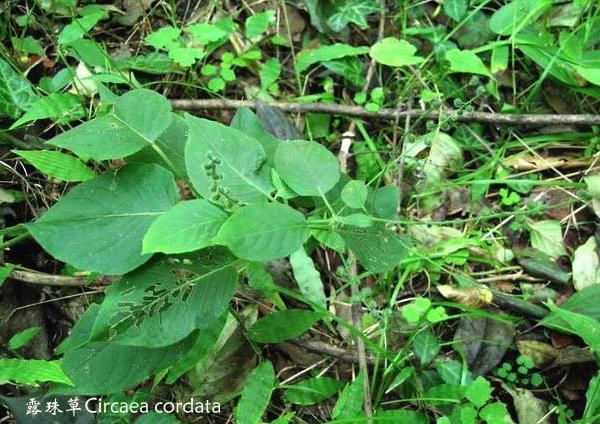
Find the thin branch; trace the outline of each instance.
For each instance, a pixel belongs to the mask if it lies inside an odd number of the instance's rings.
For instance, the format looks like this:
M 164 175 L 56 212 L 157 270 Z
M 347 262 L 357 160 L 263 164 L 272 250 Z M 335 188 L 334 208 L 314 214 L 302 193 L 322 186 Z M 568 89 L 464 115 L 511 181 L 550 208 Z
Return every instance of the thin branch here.
M 350 351 L 343 348 L 321 341 L 304 338 L 289 340 L 289 342 L 310 351 L 334 357 L 346 362 L 358 364 L 359 362 L 359 358 L 356 352 Z M 371 354 L 367 354 L 365 358 L 368 363 L 371 364 L 375 362 L 375 358 Z
M 99 279 L 91 283 L 88 281 L 86 276 L 71 276 L 59 275 L 15 269 L 10 273 L 10 278 L 23 282 L 32 284 L 69 287 L 78 287 L 92 285 L 107 285 L 115 281 L 119 277 L 114 277 L 104 276 Z
M 370 119 L 385 119 L 392 120 L 406 118 L 420 118 L 435 120 L 455 114 L 457 122 L 481 122 L 502 125 L 600 125 L 600 115 L 588 114 L 512 114 L 481 112 L 465 112 L 459 115 L 455 109 L 435 110 L 428 110 L 414 109 L 404 110 L 400 108 L 383 108 L 376 112 L 368 111 L 359 106 L 318 103 L 305 104 L 301 103 L 275 102 L 268 104 L 284 112 L 299 113 L 323 113 Z M 193 112 L 208 110 L 237 109 L 246 107 L 252 109 L 256 108 L 256 102 L 248 100 L 214 99 L 176 99 L 171 101 L 174 109 Z

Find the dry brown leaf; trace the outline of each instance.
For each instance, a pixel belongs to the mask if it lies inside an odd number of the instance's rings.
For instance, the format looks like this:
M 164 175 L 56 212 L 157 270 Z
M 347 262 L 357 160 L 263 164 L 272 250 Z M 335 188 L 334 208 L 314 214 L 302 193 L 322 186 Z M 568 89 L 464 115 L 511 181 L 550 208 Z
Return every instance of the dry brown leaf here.
M 529 340 L 525 341 L 521 341 L 517 342 L 517 348 L 522 355 L 532 359 L 536 367 L 540 367 L 546 364 L 548 364 L 556 360 L 559 355 L 559 350 L 554 348 L 551 344 L 536 341 Z
M 478 307 L 491 304 L 493 297 L 492 291 L 484 287 L 478 287 L 458 288 L 448 285 L 439 285 L 437 288 L 441 295 L 449 300 L 458 302 L 467 306 Z

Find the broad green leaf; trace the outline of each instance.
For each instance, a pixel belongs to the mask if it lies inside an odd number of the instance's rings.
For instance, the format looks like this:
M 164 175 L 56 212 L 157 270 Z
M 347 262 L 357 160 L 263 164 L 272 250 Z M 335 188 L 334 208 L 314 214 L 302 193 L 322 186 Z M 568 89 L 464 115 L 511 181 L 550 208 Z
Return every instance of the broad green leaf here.
M 371 227 L 374 223 L 373 218 L 367 215 L 360 213 L 354 213 L 356 214 L 345 215 L 336 217 L 336 221 L 344 225 L 348 226 L 352 226 L 360 228 L 366 228 Z
M 600 354 L 600 326 L 597 321 L 593 318 L 550 304 L 549 306 L 552 312 L 550 316 L 541 321 L 541 325 L 547 325 L 551 323 L 551 327 L 564 331 L 573 333 L 581 337 L 597 356 Z M 558 320 L 552 319 L 555 317 L 562 319 L 566 324 L 564 327 Z
M 266 261 L 287 256 L 300 248 L 308 238 L 310 234 L 303 215 L 290 207 L 279 203 L 266 203 L 262 204 L 252 204 L 236 210 L 222 226 L 215 240 L 216 243 L 224 244 L 237 256 L 246 260 L 261 261 Z
M 597 252 L 598 247 L 595 238 L 592 236 L 582 245 L 575 250 L 572 263 L 573 277 L 573 285 L 576 290 L 582 290 L 588 287 L 596 284 L 600 284 L 600 259 Z
M 28 231 L 45 250 L 58 259 L 85 270 L 89 270 L 111 275 L 126 273 L 147 261 L 151 255 L 142 255 L 142 240 L 152 222 L 175 204 L 177 199 L 177 190 L 172 174 L 157 165 L 132 164 L 123 168 L 115 174 L 110 172 L 83 183 L 73 189 L 39 219 L 33 223 L 25 224 Z
M 277 312 L 260 319 L 248 329 L 248 334 L 251 339 L 260 343 L 279 343 L 300 336 L 307 331 L 318 321 L 324 316 L 320 313 L 306 310 L 294 309 Z
M 386 390 L 386 394 L 392 391 L 401 385 L 406 381 L 413 375 L 415 370 L 412 366 L 407 366 L 409 367 L 405 367 L 399 372 Z
M 188 128 L 185 119 L 176 114 L 172 114 L 172 120 L 171 124 L 158 138 L 154 143 L 166 157 L 166 161 L 151 145 L 144 148 L 126 159 L 128 163 L 136 162 L 151 163 L 156 163 L 168 169 L 172 166 L 172 170 L 177 178 L 187 179 L 184 151 L 188 135 Z
M 561 225 L 558 220 L 541 220 L 530 225 L 530 235 L 532 247 L 548 255 L 551 259 L 555 259 L 559 257 L 567 254 L 563 241 Z
M 465 397 L 473 404 L 478 408 L 479 408 L 488 402 L 492 398 L 491 394 L 492 394 L 493 389 L 491 385 L 488 380 L 481 376 L 478 376 L 471 384 L 467 389 L 465 393 Z
M 492 16 L 490 22 L 490 27 L 494 33 L 501 35 L 511 35 L 519 30 L 524 28 L 528 23 L 534 20 L 553 4 L 551 0 L 513 0 L 496 11 Z
M 195 342 L 195 334 L 178 343 L 162 348 L 153 349 L 144 347 L 126 346 L 115 343 L 95 342 L 88 342 L 92 328 L 100 308 L 99 304 L 91 304 L 72 329 L 70 335 L 56 349 L 57 353 L 63 353 L 62 366 L 65 373 L 76 387 L 70 387 L 63 384 L 54 385 L 50 390 L 50 394 L 64 394 L 91 395 L 117 393 L 132 387 L 144 381 L 151 375 L 170 366 L 186 355 Z
M 40 171 L 48 176 L 70 182 L 86 181 L 95 177 L 94 172 L 85 165 L 85 164 L 75 157 L 57 151 L 39 150 L 14 150 L 12 151 L 34 166 Z
M 399 190 L 397 186 L 393 185 L 386 185 L 388 186 L 381 187 L 374 191 L 368 194 L 365 206 L 368 211 L 375 216 L 387 219 L 393 219 L 397 217 L 399 200 Z
M 98 160 L 121 158 L 134 153 L 147 146 L 152 145 L 163 131 L 168 128 L 172 121 L 171 106 L 167 99 L 155 92 L 148 90 L 142 89 L 128 92 L 118 98 L 116 102 L 112 113 L 89 121 L 59 135 L 48 141 L 53 145 L 71 150 L 81 157 L 88 157 Z
M 161 49 L 163 48 L 168 49 L 180 46 L 179 40 L 179 36 L 182 30 L 171 26 L 167 26 L 159 29 L 146 36 L 145 43 L 157 49 Z
M 7 278 L 8 278 L 15 267 L 14 265 L 8 264 L 6 266 L 0 267 L 0 288 L 4 284 Z
M 19 51 L 26 55 L 33 54 L 44 57 L 45 53 L 39 41 L 35 38 L 31 36 L 28 36 L 23 38 L 15 37 L 11 37 L 11 42 L 14 48 Z
M 272 24 L 275 22 L 275 17 L 276 13 L 272 10 L 268 10 L 253 15 L 246 19 L 245 24 L 245 34 L 248 39 L 253 41 L 258 40 L 268 28 Z
M 182 422 L 173 414 L 160 413 L 155 411 L 150 411 L 152 412 L 142 414 L 136 419 L 135 424 L 179 424 Z
M 494 74 L 508 70 L 509 62 L 509 50 L 508 46 L 500 46 L 492 49 L 491 63 L 490 68 L 491 66 L 491 72 Z
M 169 50 L 168 57 L 178 64 L 184 67 L 189 67 L 195 64 L 197 60 L 204 58 L 205 53 L 197 48 L 193 47 L 177 47 Z
M 195 251 L 210 245 L 214 236 L 218 233 L 219 229 L 228 217 L 223 210 L 204 199 L 193 200 L 180 202 L 153 222 L 143 240 L 143 253 L 161 252 L 170 254 Z
M 301 51 L 297 56 L 296 69 L 299 73 L 303 72 L 314 64 L 333 60 L 351 56 L 356 56 L 370 52 L 368 47 L 356 47 L 345 44 L 337 43 L 335 44 L 322 46 L 315 49 L 306 49 Z
M 488 404 L 481 409 L 479 414 L 486 424 L 515 424 L 511 417 L 507 409 L 507 405 L 502 402 L 494 402 Z
M 43 329 L 40 327 L 30 327 L 16 334 L 9 339 L 8 344 L 8 348 L 11 350 L 17 350 L 26 345 Z
M 12 124 L 11 128 L 15 128 L 20 126 L 25 123 L 41 119 L 51 119 L 63 123 L 69 122 L 83 116 L 85 112 L 81 104 L 81 97 L 79 96 L 67 93 L 51 93 L 49 96 L 40 98 L 31 105 L 25 114 L 22 115 L 16 122 Z
M 57 40 L 59 45 L 64 46 L 80 39 L 100 21 L 109 17 L 109 15 L 106 9 L 94 5 L 90 5 L 93 7 L 87 7 L 87 9 L 83 9 L 84 12 L 82 17 L 75 19 L 70 23 L 64 27 L 58 35 L 58 39 Z
M 420 360 L 421 364 L 426 364 L 430 362 L 435 358 L 440 351 L 441 347 L 437 338 L 431 331 L 427 329 L 420 332 L 414 337 L 412 346 L 413 350 L 417 356 Z
M 468 0 L 444 0 L 443 4 L 445 13 L 451 18 L 455 21 L 459 21 L 463 18 L 467 11 L 468 7 Z
M 249 262 L 246 266 L 245 270 L 248 278 L 248 285 L 262 296 L 269 299 L 280 309 L 287 309 L 279 294 L 274 288 L 275 284 L 272 276 L 267 269 L 266 264 L 262 262 Z
M 190 266 L 170 264 L 149 265 L 125 276 L 107 289 L 90 336 L 95 342 L 110 337 L 110 342 L 132 346 L 159 347 L 170 345 L 185 338 L 196 329 L 205 329 L 209 327 L 223 315 L 235 290 L 237 279 L 234 263 L 226 257 L 219 260 L 204 260 L 200 263 Z
M 368 194 L 368 189 L 366 185 L 363 181 L 357 180 L 351 180 L 344 186 L 341 192 L 341 199 L 347 206 L 351 208 L 358 209 L 362 208 L 365 204 Z
M 277 58 L 271 58 L 264 63 L 261 68 L 259 73 L 261 85 L 262 90 L 267 90 L 280 80 L 279 79 L 281 74 L 281 64 Z
M 240 400 L 235 410 L 236 423 L 241 424 L 256 424 L 261 422 L 261 418 L 265 411 L 270 401 L 271 395 L 276 386 L 276 374 L 270 361 L 264 361 L 257 366 L 250 374 L 247 379 L 242 392 Z
M 583 418 L 587 418 L 589 419 L 595 416 L 597 416 L 600 411 L 600 374 L 596 374 L 590 381 L 586 393 L 586 403 L 585 410 L 583 414 Z
M 332 411 L 332 418 L 337 419 L 346 419 L 360 417 L 363 412 L 364 380 L 364 371 L 360 371 L 352 383 L 346 385 L 342 391 Z
M 294 277 L 303 296 L 308 300 L 326 309 L 326 298 L 322 281 L 319 273 L 316 269 L 313 260 L 307 254 L 303 246 L 290 255 L 290 263 L 292 267 Z
M 227 318 L 232 315 L 227 312 L 222 315 L 218 320 L 214 322 L 205 329 L 199 332 L 198 336 L 193 346 L 177 363 L 172 365 L 169 369 L 168 375 L 165 380 L 167 384 L 172 384 L 180 378 L 185 373 L 194 367 L 210 354 L 213 353 L 219 339 L 226 326 Z
M 344 383 L 338 380 L 328 377 L 314 377 L 302 381 L 293 385 L 285 386 L 284 396 L 287 401 L 293 404 L 300 405 L 311 405 L 320 402 L 333 396 L 344 386 Z
M 4 384 L 11 383 L 28 385 L 33 386 L 37 386 L 45 382 L 57 382 L 73 386 L 73 382 L 65 374 L 62 369 L 59 361 L 32 360 L 20 359 L 0 359 L 0 384 Z
M 323 146 L 317 143 L 308 141 L 292 141 L 279 144 L 275 153 L 275 168 L 285 183 L 298 194 L 308 196 L 322 196 L 335 186 L 340 177 L 339 163 L 334 155 Z
M 274 166 L 274 159 L 275 151 L 280 142 L 277 138 L 267 131 L 265 129 L 263 124 L 253 111 L 247 108 L 242 108 L 237 111 L 232 120 L 230 126 L 252 137 L 261 144 L 266 154 L 266 163 L 270 166 Z
M 446 53 L 446 58 L 450 63 L 450 72 L 476 74 L 492 77 L 492 74 L 482 61 L 473 51 L 467 50 L 452 49 Z
M 0 116 L 8 116 L 12 118 L 16 118 L 20 115 L 22 111 L 27 111 L 38 99 L 33 90 L 31 83 L 18 72 L 4 59 L 0 58 Z
M 362 29 L 367 29 L 368 25 L 366 20 L 367 16 L 379 12 L 379 3 L 375 0 L 348 0 L 339 4 L 335 13 L 330 16 L 327 20 L 328 26 L 335 32 L 341 32 L 349 23 L 353 23 Z
M 271 181 L 269 168 L 265 165 L 266 155 L 259 142 L 240 131 L 215 122 L 187 115 L 186 119 L 189 127 L 189 136 L 185 150 L 185 156 L 187 171 L 195 189 L 204 197 L 211 198 L 215 194 L 211 189 L 215 182 L 203 167 L 210 162 L 212 156 L 215 172 L 221 177 L 217 182 L 221 195 L 224 190 L 229 191 L 228 196 L 240 202 L 250 203 L 263 200 L 268 197 L 273 189 Z
M 225 39 L 230 36 L 230 31 L 228 31 L 222 26 L 214 24 L 204 23 L 196 23 L 185 27 L 186 31 L 192 34 L 197 43 L 204 45 L 211 43 L 216 42 L 220 40 Z
M 362 265 L 368 270 L 372 272 L 383 272 L 391 270 L 400 264 L 401 261 L 407 257 L 410 244 L 409 239 L 399 237 L 399 236 L 382 226 L 377 225 L 365 228 L 347 226 L 340 228 L 339 232 L 350 250 L 352 250 Z
M 401 40 L 394 37 L 388 37 L 374 44 L 370 49 L 370 56 L 377 62 L 381 64 L 394 67 L 398 67 L 410 65 L 415 65 L 423 62 L 424 58 L 415 55 L 417 48 L 405 40 Z
M 153 349 L 145 347 L 128 346 L 107 342 L 91 342 L 65 353 L 62 362 L 64 371 L 74 384 L 75 387 L 71 388 L 61 385 L 54 386 L 50 393 L 63 394 L 92 395 L 118 393 L 137 385 L 153 374 L 164 369 L 177 362 L 193 345 L 195 339 L 192 335 L 181 342 L 166 347 Z

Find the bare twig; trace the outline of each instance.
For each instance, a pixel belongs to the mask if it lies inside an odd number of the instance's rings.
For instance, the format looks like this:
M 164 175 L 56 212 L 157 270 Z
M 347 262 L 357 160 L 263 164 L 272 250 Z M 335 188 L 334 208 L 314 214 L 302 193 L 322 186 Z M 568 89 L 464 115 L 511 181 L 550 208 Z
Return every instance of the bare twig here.
M 322 341 L 303 338 L 291 340 L 289 342 L 310 351 L 331 356 L 346 362 L 358 364 L 359 362 L 359 358 L 356 352 L 350 351 L 343 348 Z M 366 363 L 374 363 L 375 359 L 370 353 L 365 356 Z
M 482 112 L 477 111 L 471 112 L 465 112 L 459 115 L 455 109 L 435 110 L 430 110 L 394 108 L 383 108 L 375 112 L 368 111 L 359 106 L 318 103 L 305 104 L 301 103 L 273 102 L 268 105 L 286 112 L 297 113 L 324 113 L 370 119 L 400 119 L 409 117 L 437 120 L 445 116 L 455 115 L 456 121 L 461 122 L 481 122 L 502 125 L 527 125 L 536 126 L 559 125 L 600 125 L 600 115 L 588 114 L 513 114 Z M 247 100 L 215 99 L 176 99 L 171 101 L 174 109 L 193 112 L 215 109 L 221 109 L 256 108 L 256 102 Z
M 58 275 L 22 270 L 13 270 L 10 275 L 12 279 L 32 284 L 69 287 L 77 287 L 91 285 L 106 285 L 115 281 L 119 277 L 112 277 L 104 276 L 92 283 L 88 282 L 87 277 L 83 276 L 72 276 Z

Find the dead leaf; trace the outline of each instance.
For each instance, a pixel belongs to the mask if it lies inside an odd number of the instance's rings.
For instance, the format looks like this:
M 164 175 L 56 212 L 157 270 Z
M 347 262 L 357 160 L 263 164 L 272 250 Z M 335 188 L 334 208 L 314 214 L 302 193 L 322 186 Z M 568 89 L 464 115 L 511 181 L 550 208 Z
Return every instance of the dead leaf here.
M 532 392 L 528 390 L 519 388 L 512 389 L 504 384 L 501 384 L 507 392 L 511 394 L 517 414 L 518 424 L 550 424 L 548 410 L 546 402 L 534 396 Z
M 466 306 L 479 307 L 490 304 L 493 299 L 493 295 L 490 289 L 479 286 L 464 288 L 458 288 L 448 285 L 440 285 L 436 287 L 440 293 L 447 299 L 453 301 L 466 305 Z
M 576 290 L 582 290 L 595 284 L 600 284 L 600 259 L 598 255 L 598 247 L 596 243 L 595 237 L 592 236 L 582 245 L 577 248 L 574 253 L 572 265 L 573 275 L 573 284 Z
M 517 342 L 517 347 L 521 355 L 528 357 L 533 361 L 535 366 L 539 368 L 556 360 L 559 355 L 559 350 L 554 348 L 552 345 L 538 341 L 528 340 Z
M 125 13 L 115 19 L 120 24 L 127 26 L 132 26 L 139 18 L 152 4 L 156 0 L 123 0 L 123 8 L 125 9 Z
M 463 350 L 470 370 L 474 376 L 484 375 L 496 367 L 501 361 L 507 349 L 512 343 L 514 332 L 514 326 L 506 322 L 488 318 L 481 318 L 463 317 L 460 321 L 453 339 L 457 342 L 456 347 Z

